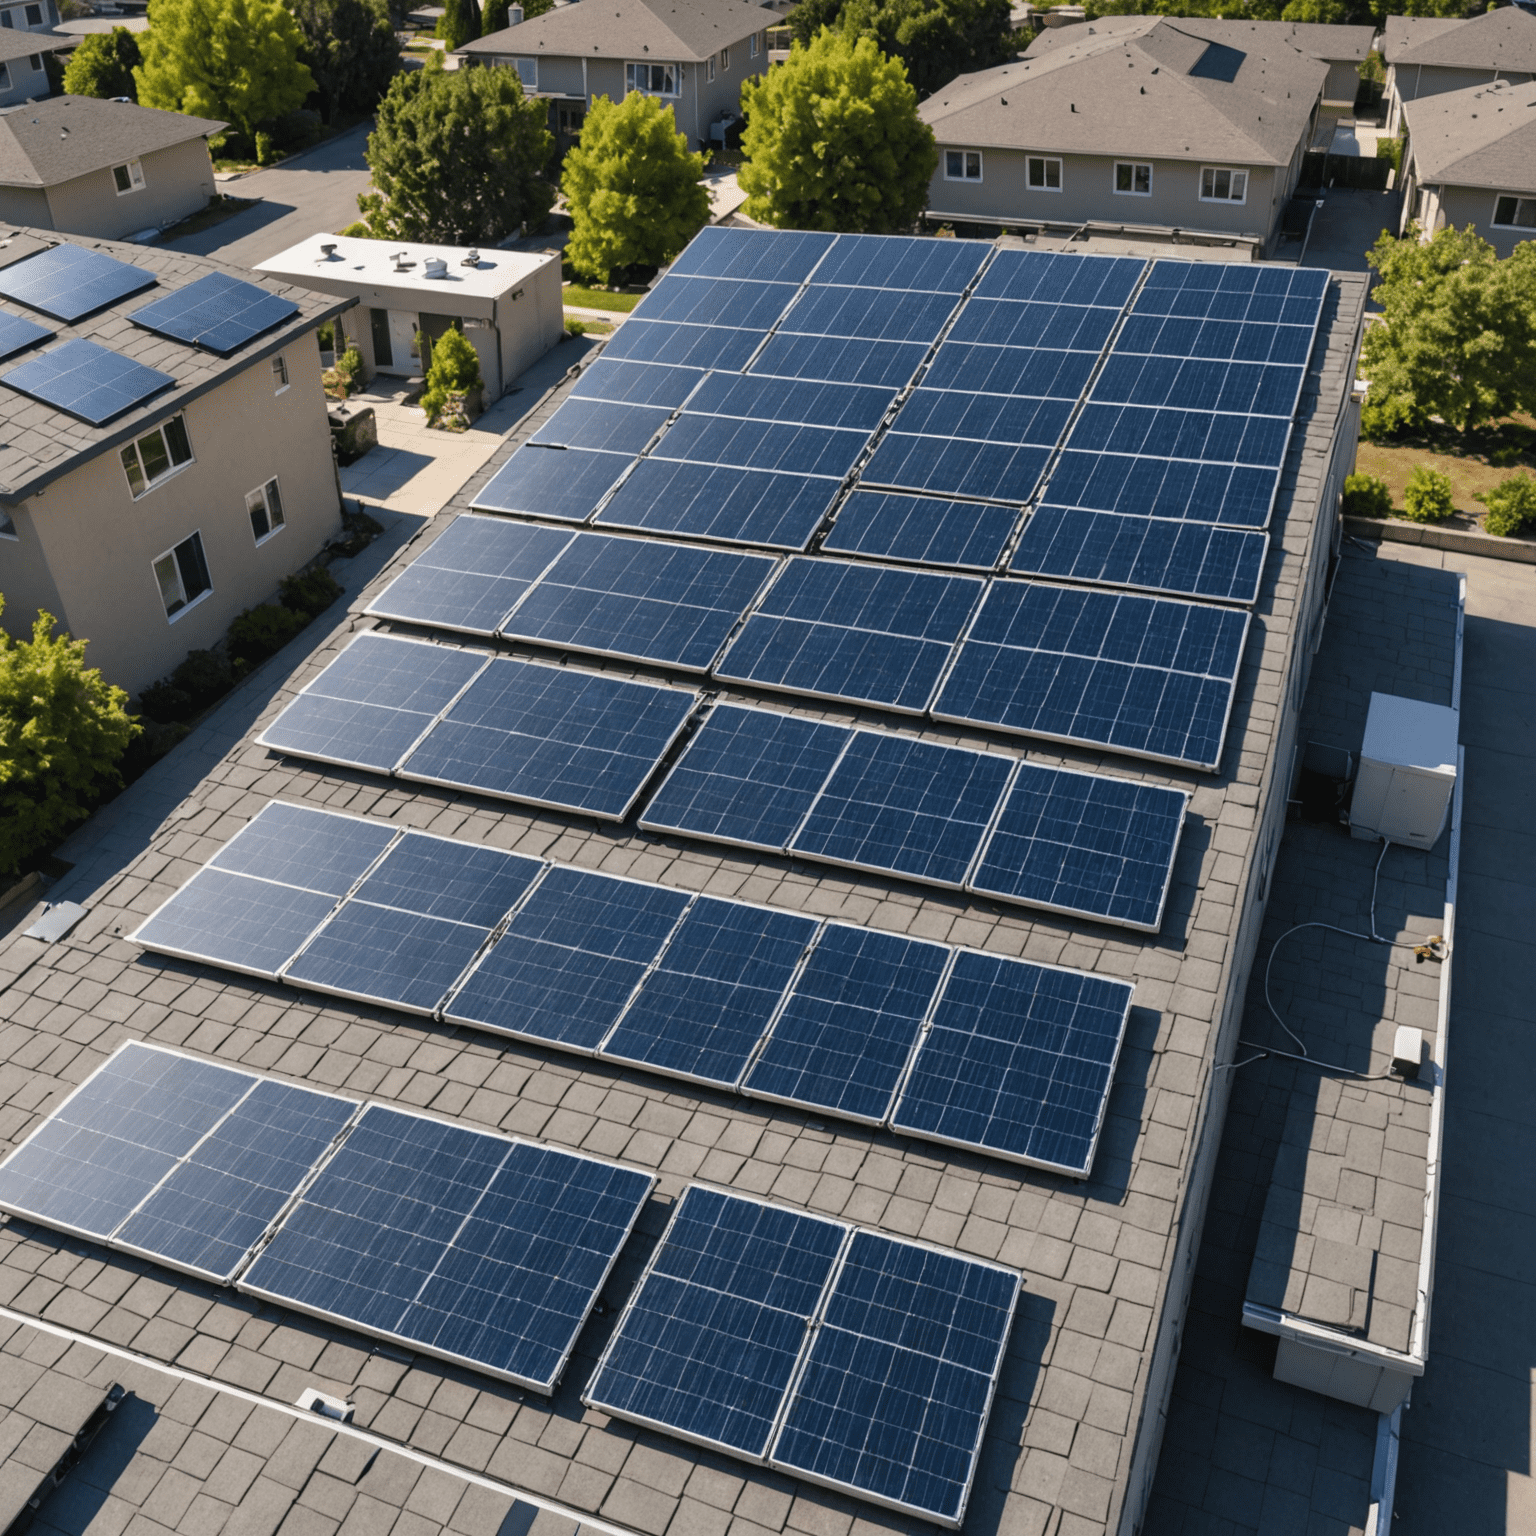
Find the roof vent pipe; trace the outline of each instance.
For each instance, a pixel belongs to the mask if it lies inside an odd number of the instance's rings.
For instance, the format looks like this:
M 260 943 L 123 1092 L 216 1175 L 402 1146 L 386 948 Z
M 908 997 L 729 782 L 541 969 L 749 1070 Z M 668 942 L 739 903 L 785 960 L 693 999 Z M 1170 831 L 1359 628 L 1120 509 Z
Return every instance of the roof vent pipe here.
M 426 257 L 423 263 L 423 276 L 428 279 L 443 280 L 447 278 L 447 263 L 445 259 L 440 257 Z
M 329 261 L 336 259 L 336 252 L 337 248 L 334 243 L 327 243 L 320 246 L 324 258 Z
M 477 248 L 468 250 L 460 263 L 466 267 L 477 268 L 480 263 L 480 254 Z

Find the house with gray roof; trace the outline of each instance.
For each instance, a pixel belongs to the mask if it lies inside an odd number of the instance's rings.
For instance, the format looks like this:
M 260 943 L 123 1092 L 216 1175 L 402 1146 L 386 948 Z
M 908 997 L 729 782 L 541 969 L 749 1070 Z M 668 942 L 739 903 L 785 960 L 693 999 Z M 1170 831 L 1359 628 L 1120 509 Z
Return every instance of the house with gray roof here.
M 48 97 L 52 89 L 47 73 L 46 58 L 48 54 L 72 50 L 80 41 L 79 37 L 46 30 L 29 30 L 16 26 L 0 26 L 0 108 Z M 0 18 L 11 13 L 0 10 Z
M 1184 21 L 1146 15 L 1106 29 L 1097 23 L 1066 29 L 1047 49 L 993 69 L 959 77 L 918 108 L 937 138 L 941 158 L 931 186 L 929 217 L 1023 229 L 1076 229 L 1245 245 L 1257 256 L 1273 251 L 1286 201 L 1294 190 L 1328 77 L 1330 65 L 1267 33 L 1236 43 L 1216 40 Z
M 1387 70 L 1385 93 L 1388 131 L 1395 134 L 1402 130 L 1404 103 L 1420 98 L 1503 81 L 1522 84 L 1536 78 L 1536 14 L 1522 6 L 1508 5 L 1480 13 L 1471 19 L 1389 16 L 1384 27 L 1382 51 Z
M 1471 227 L 1494 246 L 1501 257 L 1510 255 L 1519 242 L 1536 238 L 1536 82 L 1501 82 L 1409 101 L 1403 105 L 1407 139 L 1403 162 L 1403 227 L 1416 220 L 1425 239 L 1446 226 Z
M 712 123 L 739 114 L 741 86 L 767 69 L 766 29 L 778 16 L 744 0 L 603 0 L 597 4 L 567 4 L 466 44 L 458 53 L 466 64 L 488 64 L 516 68 L 527 94 L 550 101 L 550 126 L 561 152 L 574 143 L 591 102 L 601 95 L 618 102 L 633 90 L 656 97 L 669 105 L 692 150 L 708 147 Z

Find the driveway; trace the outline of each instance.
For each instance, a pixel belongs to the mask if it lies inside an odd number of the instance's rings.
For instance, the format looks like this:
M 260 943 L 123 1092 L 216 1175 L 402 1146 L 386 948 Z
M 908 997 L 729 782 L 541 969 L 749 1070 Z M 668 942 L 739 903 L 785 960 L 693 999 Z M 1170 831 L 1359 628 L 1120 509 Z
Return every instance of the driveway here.
M 1380 192 L 1346 188 L 1329 188 L 1322 193 L 1322 202 L 1314 217 L 1309 238 L 1300 259 L 1302 265 L 1341 271 L 1367 271 L 1366 254 L 1384 229 L 1396 231 L 1399 213 L 1399 194 L 1394 191 Z
M 371 184 L 363 153 L 372 124 L 368 122 L 274 168 L 222 183 L 221 189 L 240 198 L 261 198 L 260 203 L 217 225 L 170 243 L 172 249 L 223 259 L 249 268 L 317 232 L 336 232 L 358 218 L 357 196 Z

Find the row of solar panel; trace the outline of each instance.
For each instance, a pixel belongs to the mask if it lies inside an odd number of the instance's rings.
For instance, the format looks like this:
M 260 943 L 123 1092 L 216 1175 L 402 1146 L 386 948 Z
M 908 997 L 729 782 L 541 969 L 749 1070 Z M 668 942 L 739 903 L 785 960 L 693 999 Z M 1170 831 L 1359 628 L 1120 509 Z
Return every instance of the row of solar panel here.
M 1131 984 L 638 882 L 315 810 L 273 802 L 132 935 L 145 948 L 535 1042 L 1083 1177 L 1091 1168 L 1132 994 Z
M 1180 790 L 1030 763 L 1023 760 L 737 705 L 716 705 L 640 817 L 642 827 L 787 853 L 1152 931 L 1159 928 L 1187 796 Z M 274 750 L 611 819 L 626 817 L 697 703 L 695 694 L 580 671 L 370 635 L 359 636 L 257 739 Z
M 552 1391 L 656 1180 L 647 1172 L 587 1156 L 315 1090 L 132 1041 L 120 1048 L 0 1165 L 0 1208 L 543 1393 Z M 1019 1275 L 999 1266 L 699 1186 L 688 1186 L 585 1394 L 615 1412 L 951 1526 L 962 1519 L 1019 1288 Z

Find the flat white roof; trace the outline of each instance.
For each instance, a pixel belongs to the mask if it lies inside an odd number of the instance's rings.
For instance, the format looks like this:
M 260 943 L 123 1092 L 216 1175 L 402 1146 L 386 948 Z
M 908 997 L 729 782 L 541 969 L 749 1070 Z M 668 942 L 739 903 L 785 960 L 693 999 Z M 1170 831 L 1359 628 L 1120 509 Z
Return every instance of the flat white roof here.
M 440 292 L 447 290 L 488 299 L 498 298 L 557 257 L 547 253 L 534 254 L 481 248 L 477 265 L 465 265 L 469 248 L 435 244 L 413 244 L 319 233 L 258 264 L 256 270 L 306 286 L 319 279 L 327 286 L 352 282 L 360 286 L 411 288 Z M 448 267 L 443 278 L 426 277 L 427 259 L 443 259 Z M 329 257 L 321 247 L 332 247 Z

